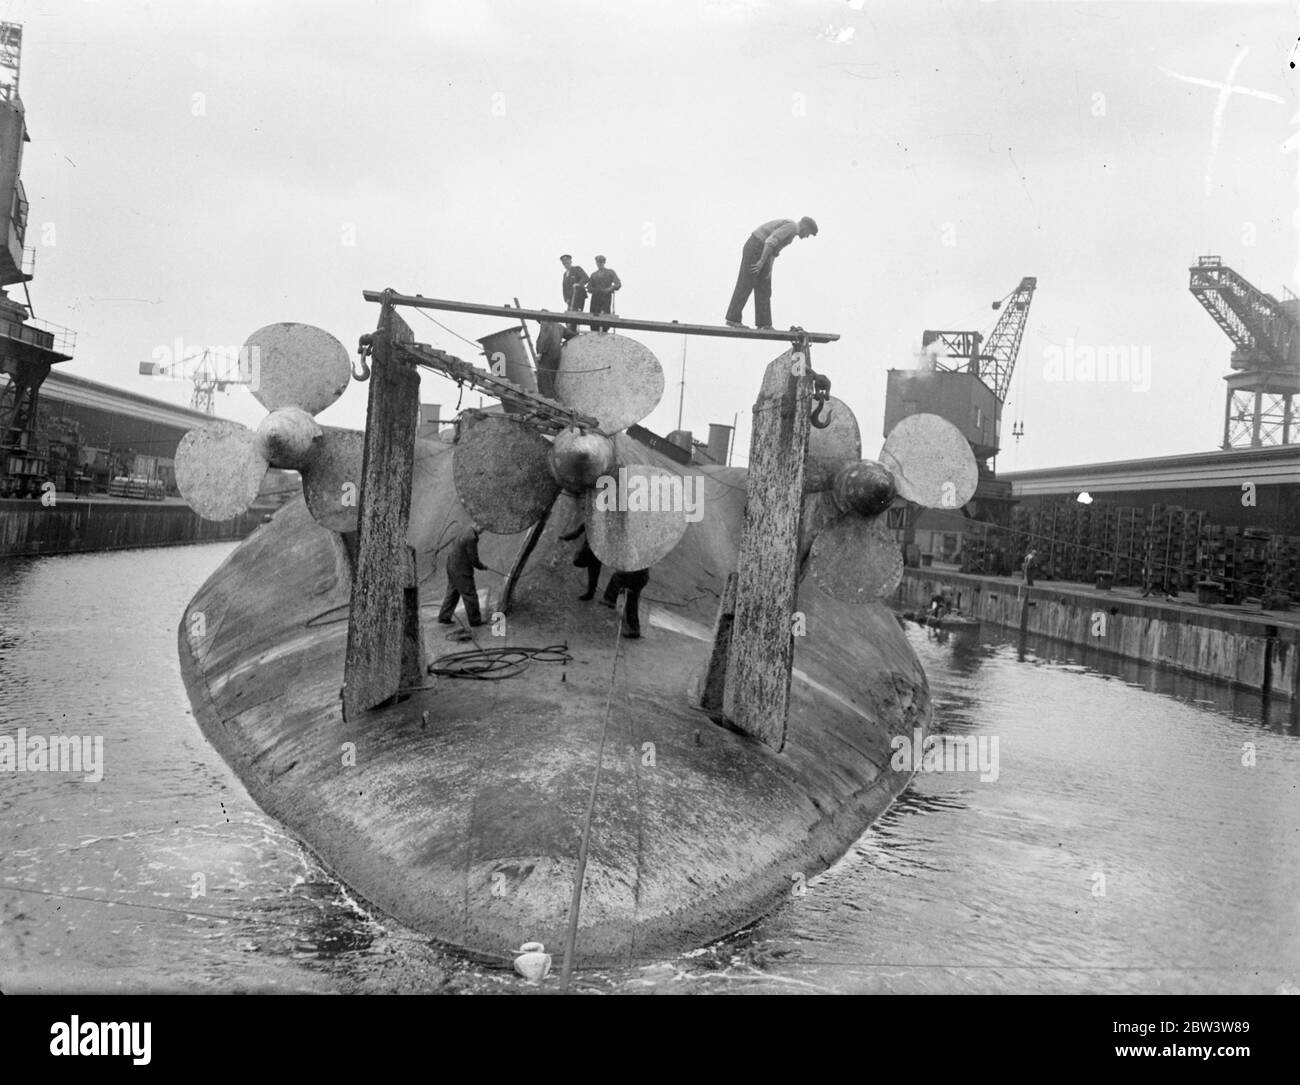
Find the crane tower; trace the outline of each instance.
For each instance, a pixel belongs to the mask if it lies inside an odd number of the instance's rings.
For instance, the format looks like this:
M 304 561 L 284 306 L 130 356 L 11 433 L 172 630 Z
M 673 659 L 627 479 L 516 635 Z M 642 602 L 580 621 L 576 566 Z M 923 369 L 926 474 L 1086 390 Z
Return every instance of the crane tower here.
M 971 445 L 980 469 L 980 483 L 968 508 L 976 518 L 997 523 L 1007 523 L 1012 502 L 1010 484 L 998 481 L 989 462 L 999 452 L 1001 417 L 1038 279 L 1026 276 L 1007 297 L 992 304 L 1002 312 L 987 339 L 976 331 L 925 330 L 922 337 L 923 364 L 917 369 L 889 371 L 884 429 L 887 434 L 906 415 L 922 412 L 939 414 L 958 427 Z
M 232 385 L 249 385 L 252 380 L 242 352 L 237 359 L 214 357 L 214 351 L 204 350 L 201 356 L 184 358 L 173 363 L 139 362 L 139 375 L 187 381 L 192 384 L 191 408 L 215 417 L 214 392 L 224 392 Z
M 1190 268 L 1189 290 L 1234 344 L 1229 362 L 1233 372 L 1224 378 L 1227 385 L 1222 449 L 1297 444 L 1294 399 L 1300 391 L 1300 303 L 1291 292 L 1281 300 L 1259 290 L 1233 269 L 1223 265 L 1219 256 L 1206 255 Z

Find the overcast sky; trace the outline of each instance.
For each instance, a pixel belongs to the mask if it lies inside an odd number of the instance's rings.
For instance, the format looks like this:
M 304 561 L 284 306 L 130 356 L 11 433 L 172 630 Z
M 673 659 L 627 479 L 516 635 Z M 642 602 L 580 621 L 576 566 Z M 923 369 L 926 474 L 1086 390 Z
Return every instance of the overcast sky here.
M 236 345 L 262 324 L 294 319 L 324 326 L 351 348 L 378 316 L 360 292 L 382 288 L 490 303 L 559 308 L 562 251 L 591 271 L 598 251 L 623 278 L 622 315 L 720 324 L 748 232 L 769 218 L 815 216 L 820 236 L 791 243 L 774 266 L 774 322 L 841 334 L 813 358 L 858 416 L 868 457 L 880 448 L 886 369 L 912 366 L 925 327 L 990 329 L 991 306 L 1028 274 L 1039 279 L 1005 420 L 1000 471 L 1210 449 L 1219 445 L 1230 344 L 1187 291 L 1188 265 L 1213 252 L 1272 294 L 1294 281 L 1300 147 L 1291 150 L 1298 73 L 1287 66 L 1300 26 L 1292 5 L 1227 3 L 885 3 L 836 0 L 657 0 L 636 5 L 589 2 L 113 2 L 14 2 L 0 3 L 2 18 L 24 24 L 22 91 L 31 135 L 22 172 L 31 204 L 28 244 L 36 246 L 35 314 L 78 331 L 77 355 L 66 371 L 185 404 L 189 388 L 135 375 L 159 348 Z M 737 449 L 743 463 L 752 403 L 770 346 L 695 338 L 688 347 L 684 425 L 703 437 L 709 423 L 741 418 Z M 1076 347 L 1128 348 L 1150 362 L 1149 380 L 1085 384 L 1049 379 L 1072 339 Z M 662 433 L 676 427 L 682 338 L 639 335 L 662 359 L 669 388 L 647 425 Z M 362 427 L 368 386 L 354 384 L 323 421 Z M 265 411 L 243 389 L 218 398 L 218 413 L 255 425 Z M 471 359 L 472 347 L 412 313 L 416 337 Z M 502 321 L 438 313 L 446 325 L 470 340 L 504 326 Z M 455 405 L 455 386 L 426 373 L 421 400 Z M 1235 68 L 1217 129 L 1218 88 Z

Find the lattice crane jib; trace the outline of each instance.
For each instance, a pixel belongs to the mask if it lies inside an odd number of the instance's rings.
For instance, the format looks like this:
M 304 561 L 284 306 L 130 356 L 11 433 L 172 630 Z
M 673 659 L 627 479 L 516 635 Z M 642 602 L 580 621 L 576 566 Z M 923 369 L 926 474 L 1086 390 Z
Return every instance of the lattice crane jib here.
M 1030 306 L 1037 283 L 1036 277 L 1024 277 L 1014 291 L 1003 301 L 994 303 L 994 309 L 1003 308 L 994 328 L 987 338 L 974 331 L 924 331 L 922 341 L 923 350 L 937 341 L 946 353 L 949 365 L 935 359 L 940 368 L 974 373 L 994 392 L 998 402 L 1005 402 L 1027 321 Z
M 1002 314 L 987 340 L 981 361 L 981 377 L 994 392 L 999 401 L 1005 402 L 1022 339 L 1037 281 L 1035 277 L 1024 277 L 1006 301 Z
M 1224 265 L 1218 256 L 1204 256 L 1190 269 L 1189 290 L 1235 345 L 1233 368 L 1268 369 L 1300 371 L 1300 322 L 1293 308 L 1289 311 L 1286 304 L 1260 290 L 1233 269 Z
M 215 416 L 215 392 L 225 392 L 230 385 L 256 386 L 258 374 L 256 365 L 243 350 L 235 356 L 221 357 L 222 353 L 205 349 L 201 356 L 193 356 L 171 363 L 139 362 L 139 375 L 186 381 L 192 384 L 191 409 Z

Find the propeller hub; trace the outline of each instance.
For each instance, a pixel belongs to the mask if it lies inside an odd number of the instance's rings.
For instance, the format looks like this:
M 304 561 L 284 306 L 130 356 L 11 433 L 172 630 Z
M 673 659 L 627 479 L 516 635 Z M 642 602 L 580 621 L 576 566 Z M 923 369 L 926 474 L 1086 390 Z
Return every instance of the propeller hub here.
M 612 442 L 605 436 L 595 433 L 584 433 L 576 429 L 567 429 L 556 436 L 552 445 L 551 464 L 556 480 L 565 491 L 574 494 L 582 493 L 594 486 L 599 478 L 610 473 L 614 464 L 614 448 Z
M 323 431 L 309 413 L 296 406 L 275 409 L 262 421 L 257 430 L 257 439 L 260 452 L 271 466 L 282 469 L 299 470 L 311 460 Z
M 843 465 L 836 473 L 833 483 L 833 494 L 836 505 L 845 512 L 851 511 L 865 517 L 876 516 L 889 507 L 897 493 L 893 476 L 882 464 L 874 461 L 861 461 Z

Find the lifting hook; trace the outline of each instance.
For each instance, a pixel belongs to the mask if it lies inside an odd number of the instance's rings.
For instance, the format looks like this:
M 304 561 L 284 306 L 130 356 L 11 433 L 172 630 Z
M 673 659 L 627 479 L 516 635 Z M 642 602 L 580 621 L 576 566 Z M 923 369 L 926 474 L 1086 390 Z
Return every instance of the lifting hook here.
M 823 409 L 827 407 L 827 401 L 830 394 L 831 382 L 827 376 L 813 372 L 814 386 L 813 396 L 815 403 L 810 420 L 813 427 L 820 429 L 828 428 L 832 420 L 832 414 L 828 411 L 824 419 L 821 416 Z
M 351 374 L 354 379 L 359 382 L 367 381 L 371 375 L 371 371 L 365 360 L 372 352 L 373 333 L 368 333 L 361 336 L 358 343 L 357 360 L 352 367 Z

